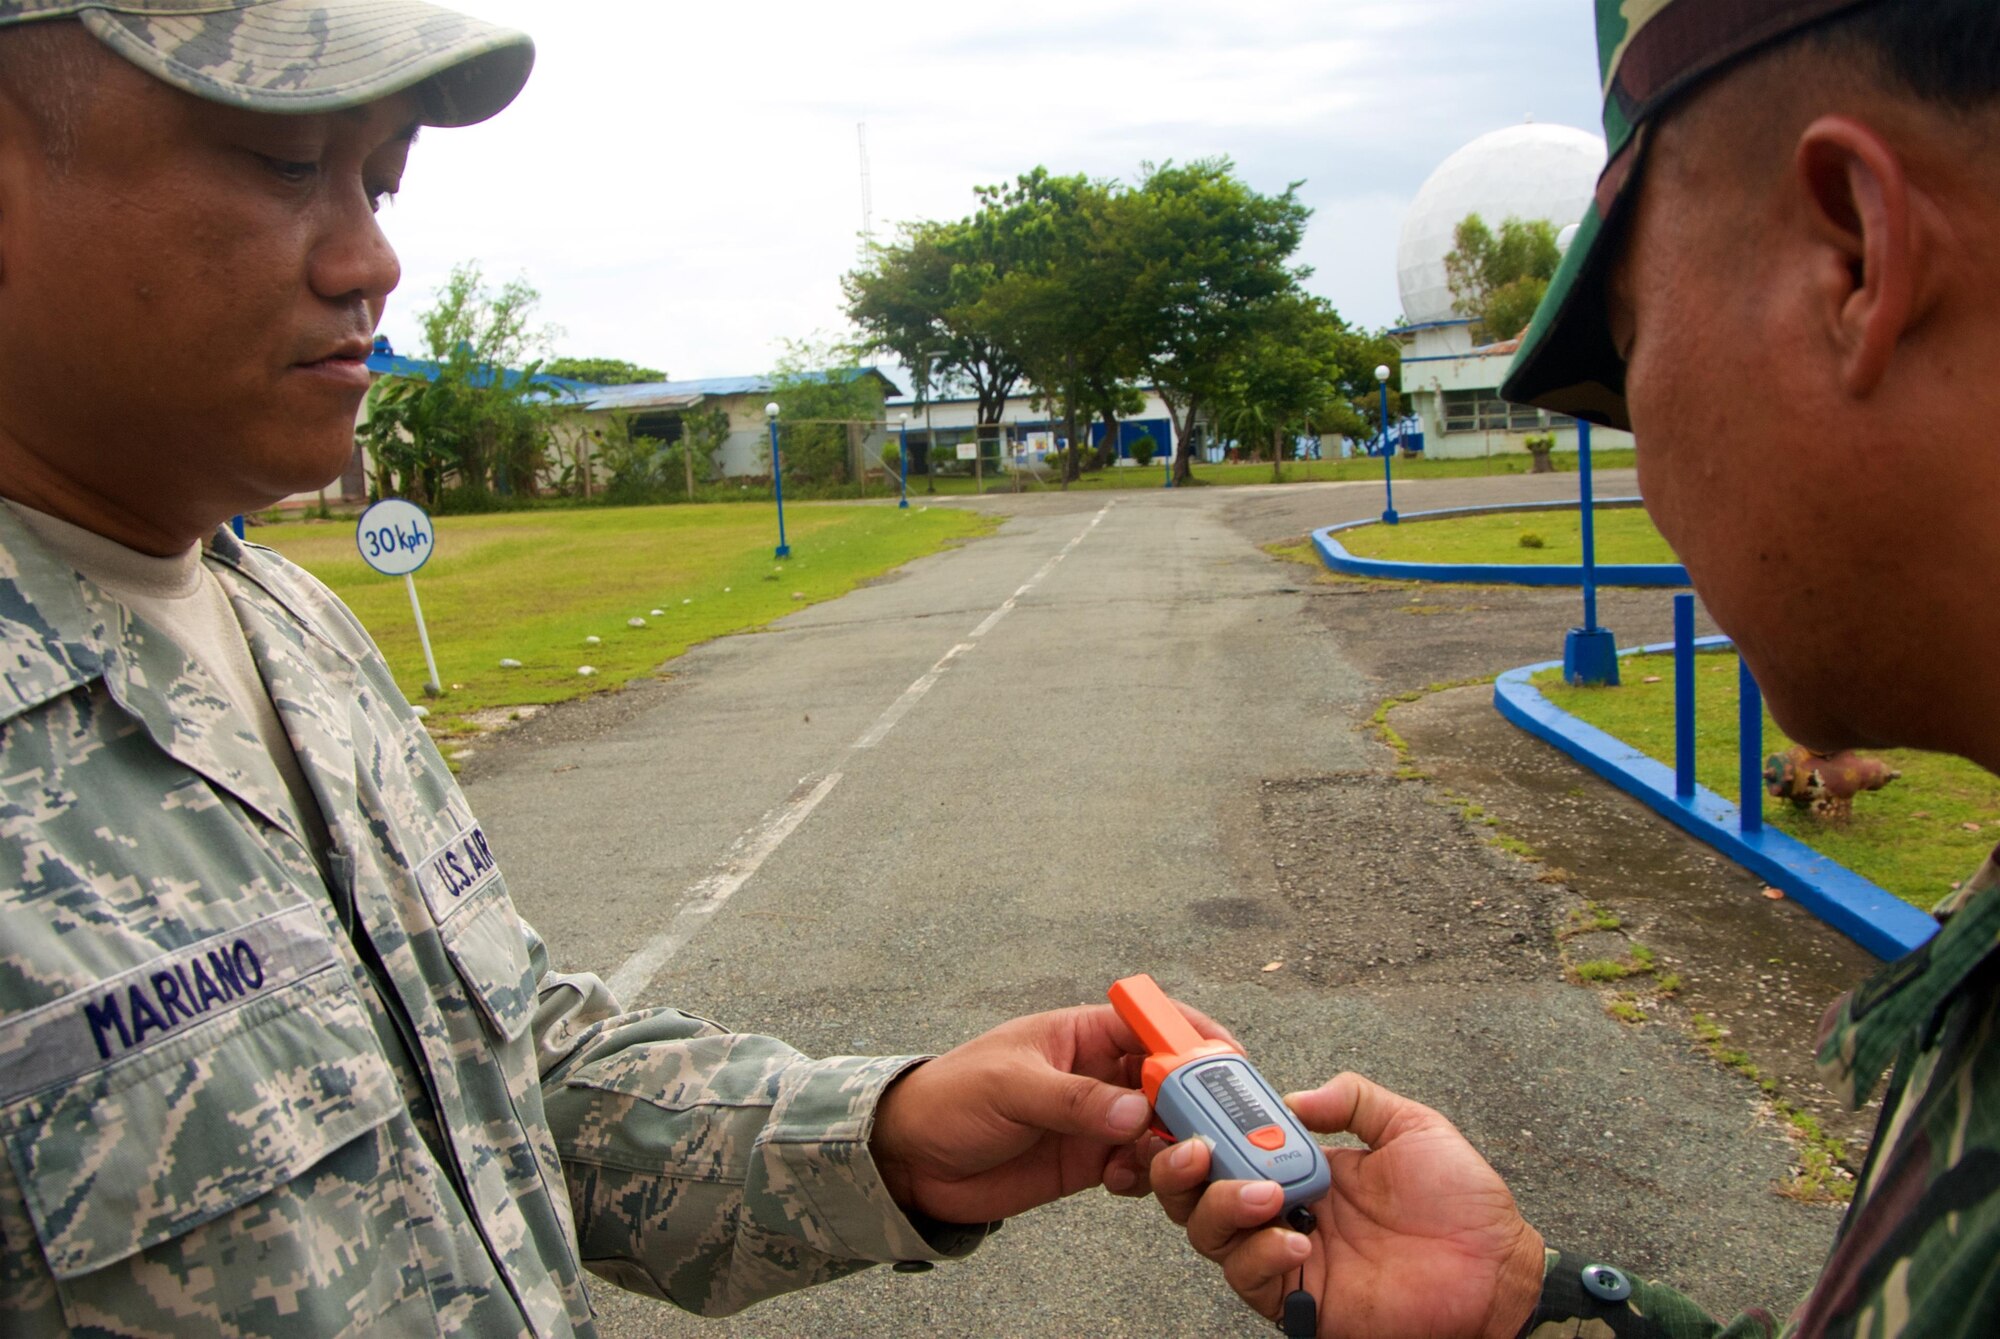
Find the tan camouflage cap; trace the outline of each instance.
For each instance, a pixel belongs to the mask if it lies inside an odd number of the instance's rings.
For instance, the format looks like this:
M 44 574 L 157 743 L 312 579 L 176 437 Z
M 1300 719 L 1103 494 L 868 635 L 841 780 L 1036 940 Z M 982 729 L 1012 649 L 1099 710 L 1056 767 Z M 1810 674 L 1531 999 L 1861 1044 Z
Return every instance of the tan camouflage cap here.
M 0 0 L 0 26 L 71 16 L 118 54 L 166 83 L 204 99 L 273 113 L 315 113 L 358 106 L 407 89 L 420 88 L 425 123 L 440 126 L 469 125 L 489 118 L 510 103 L 523 87 L 534 62 L 534 47 L 527 35 L 413 0 Z
M 1759 48 L 1865 0 L 1595 0 L 1608 158 L 1592 204 L 1525 336 L 1500 392 L 1504 398 L 1622 428 L 1630 427 L 1624 396 L 1624 365 L 1613 345 L 1608 328 L 1605 287 L 1623 223 L 1623 207 L 1636 194 L 1650 122 L 1700 81 Z

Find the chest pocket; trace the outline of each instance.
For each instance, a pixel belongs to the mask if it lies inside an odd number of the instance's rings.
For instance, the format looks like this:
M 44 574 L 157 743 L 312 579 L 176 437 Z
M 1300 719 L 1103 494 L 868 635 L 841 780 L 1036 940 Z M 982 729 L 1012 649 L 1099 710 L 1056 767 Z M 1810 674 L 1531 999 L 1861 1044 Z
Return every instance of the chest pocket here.
M 11 1024 L 73 1031 L 72 1064 L 90 1066 L 0 1106 L 0 1136 L 71 1327 L 145 1333 L 433 1333 L 436 1326 L 411 1228 L 397 1089 L 347 974 L 310 909 L 266 933 L 320 938 L 286 955 L 254 940 L 248 959 L 224 937 L 146 966 Z M 210 943 L 239 968 L 232 979 L 221 978 Z

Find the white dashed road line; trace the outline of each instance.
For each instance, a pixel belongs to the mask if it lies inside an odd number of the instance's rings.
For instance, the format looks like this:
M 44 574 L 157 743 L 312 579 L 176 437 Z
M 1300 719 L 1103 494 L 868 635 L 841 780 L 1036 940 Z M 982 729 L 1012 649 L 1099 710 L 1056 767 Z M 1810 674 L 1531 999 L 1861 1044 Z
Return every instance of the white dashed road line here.
M 807 777 L 785 802 L 770 812 L 733 844 L 714 873 L 685 891 L 680 908 L 666 929 L 640 947 L 606 981 L 612 993 L 629 1007 L 683 947 L 704 927 L 837 787 L 845 773 L 836 769 L 819 778 Z M 974 648 L 1096 530 L 1117 504 L 1108 504 L 1044 566 L 904 692 L 848 750 L 849 754 L 876 748 L 938 682 L 953 664 Z

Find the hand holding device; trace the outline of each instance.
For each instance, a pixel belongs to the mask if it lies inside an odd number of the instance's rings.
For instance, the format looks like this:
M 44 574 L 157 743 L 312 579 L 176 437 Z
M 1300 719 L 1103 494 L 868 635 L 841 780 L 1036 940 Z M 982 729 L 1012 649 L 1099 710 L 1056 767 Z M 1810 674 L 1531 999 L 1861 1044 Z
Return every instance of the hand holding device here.
M 1149 1051 L 1141 1072 L 1142 1088 L 1155 1111 L 1157 1133 L 1175 1142 L 1200 1136 L 1211 1146 L 1211 1179 L 1275 1182 L 1284 1192 L 1279 1216 L 1295 1231 L 1310 1235 L 1316 1219 L 1308 1206 L 1326 1194 L 1331 1185 L 1328 1164 L 1317 1143 L 1235 1044 L 1201 1037 L 1148 974 L 1139 974 L 1116 982 L 1108 992 L 1113 1007 Z
M 1277 1320 L 1288 1297 L 1306 1290 L 1320 1299 L 1319 1336 L 1347 1339 L 1386 1339 L 1411 1334 L 1513 1339 L 1540 1293 L 1544 1259 L 1542 1238 L 1522 1219 L 1504 1182 L 1444 1116 L 1352 1074 L 1343 1074 L 1315 1092 L 1291 1095 L 1292 1110 L 1319 1134 L 1352 1133 L 1367 1147 L 1329 1150 L 1333 1187 L 1311 1235 L 1297 1236 L 1271 1223 L 1271 1207 L 1241 1182 L 1210 1182 L 1208 1158 L 1200 1144 L 1181 1144 L 1154 1159 L 1150 1181 L 1162 1206 L 1199 1252 L 1220 1265 L 1230 1286 L 1252 1309 Z

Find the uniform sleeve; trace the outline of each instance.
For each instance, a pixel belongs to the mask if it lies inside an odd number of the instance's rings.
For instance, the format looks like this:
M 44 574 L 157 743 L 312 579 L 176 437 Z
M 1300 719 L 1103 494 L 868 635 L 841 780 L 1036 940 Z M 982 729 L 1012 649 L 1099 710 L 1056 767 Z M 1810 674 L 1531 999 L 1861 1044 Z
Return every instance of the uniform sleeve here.
M 970 1253 L 995 1225 L 967 1227 L 912 1220 L 892 1199 L 868 1150 L 876 1106 L 887 1086 L 926 1057 L 810 1059 L 775 1039 L 730 1033 L 713 1022 L 669 1008 L 624 1014 L 599 978 L 548 973 L 541 941 L 529 930 L 529 940 L 542 981 L 534 1031 L 546 1110 L 562 1162 L 584 1266 L 612 1282 L 704 1315 L 727 1315 L 766 1298 L 850 1274 L 875 1263 L 956 1258 Z
M 1643 1281 L 1582 1256 L 1551 1250 L 1546 1255 L 1544 1284 L 1538 1307 L 1520 1332 L 1520 1339 L 1776 1339 L 1780 1327 L 1769 1314 L 1760 1310 L 1745 1313 L 1726 1326 L 1713 1319 L 1690 1299 L 1665 1285 Z

